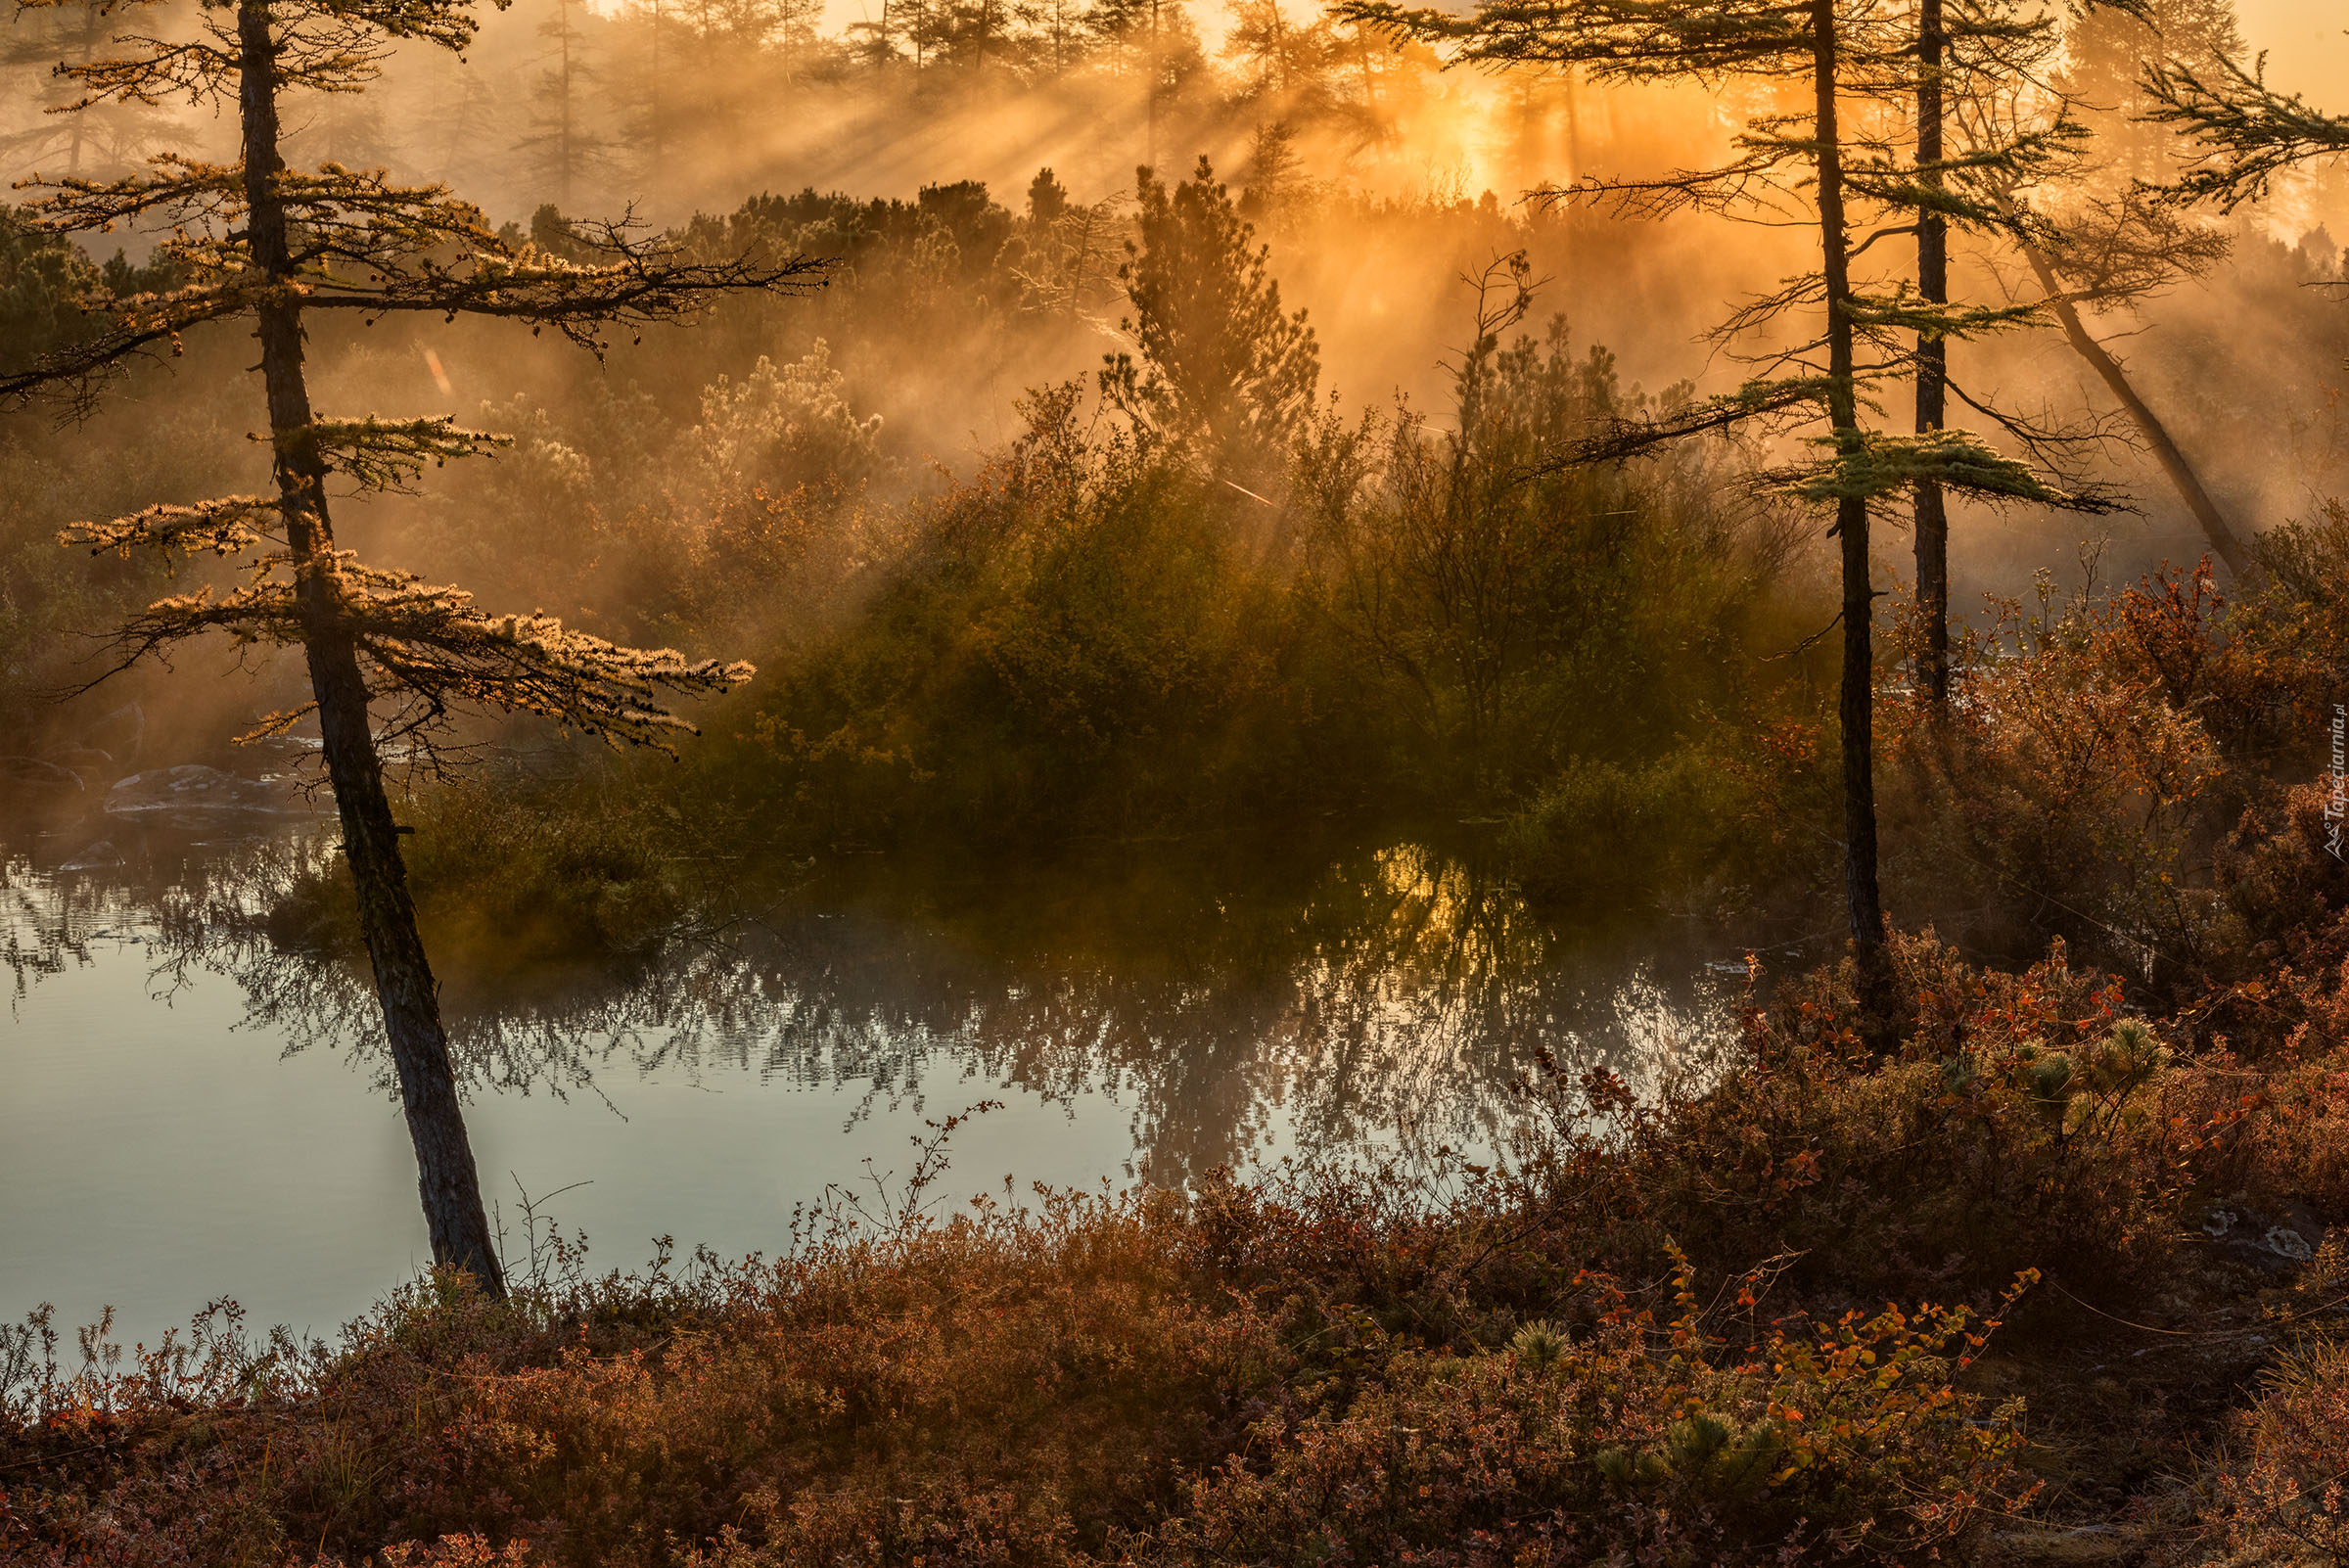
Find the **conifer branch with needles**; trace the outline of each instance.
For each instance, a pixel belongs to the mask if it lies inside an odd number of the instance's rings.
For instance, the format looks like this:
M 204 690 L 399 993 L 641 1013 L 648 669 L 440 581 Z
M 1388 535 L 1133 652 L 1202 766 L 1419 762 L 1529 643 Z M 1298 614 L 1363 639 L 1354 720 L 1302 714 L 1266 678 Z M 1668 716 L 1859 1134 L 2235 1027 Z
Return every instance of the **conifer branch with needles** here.
M 468 1270 L 493 1296 L 505 1289 L 460 1108 L 435 980 L 417 924 L 383 767 L 390 739 L 438 761 L 438 734 L 463 709 L 530 714 L 617 745 L 667 747 L 693 727 L 670 703 L 725 693 L 752 678 L 749 665 L 613 644 L 541 614 L 491 616 L 460 588 L 363 564 L 336 542 L 328 482 L 337 475 L 363 492 L 413 492 L 428 467 L 495 450 L 505 438 L 440 418 L 319 417 L 312 408 L 302 346 L 310 311 L 484 316 L 548 328 L 600 354 L 608 331 L 683 320 L 732 293 L 801 294 L 825 282 L 827 264 L 805 256 L 704 256 L 623 220 L 583 232 L 583 259 L 507 242 L 474 206 L 439 185 L 412 185 L 335 162 L 294 170 L 284 161 L 280 102 L 291 92 L 362 92 L 402 43 L 461 52 L 478 29 L 470 0 L 200 0 L 197 36 L 170 40 L 125 29 L 107 54 L 58 68 L 80 94 L 66 111 L 178 99 L 231 110 L 240 135 L 232 162 L 165 152 L 124 178 L 33 180 L 33 229 L 65 236 L 168 222 L 156 253 L 175 289 L 82 300 L 93 330 L 26 364 L 0 365 L 0 407 L 49 398 L 72 418 L 89 413 L 108 385 L 140 360 L 180 351 L 185 333 L 231 320 L 249 320 L 257 343 L 275 493 L 160 506 L 67 530 L 63 542 L 94 551 L 220 557 L 242 579 L 159 598 L 119 629 L 111 674 L 199 637 L 223 637 L 237 651 L 299 650 L 313 700 L 265 721 L 266 733 L 314 717 L 418 1169 L 435 1262 Z M 126 14 L 161 0 L 120 0 Z

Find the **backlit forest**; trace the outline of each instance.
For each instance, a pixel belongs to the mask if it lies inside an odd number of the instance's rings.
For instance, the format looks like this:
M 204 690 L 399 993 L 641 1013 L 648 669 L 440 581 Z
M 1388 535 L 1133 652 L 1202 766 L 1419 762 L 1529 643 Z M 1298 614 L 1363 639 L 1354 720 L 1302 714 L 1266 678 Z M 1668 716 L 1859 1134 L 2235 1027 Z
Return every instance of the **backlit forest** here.
M 1 1161 L 0 1265 L 29 1280 L 0 1335 L 0 1563 L 402 1565 L 909 1563 L 2338 1563 L 2349 1548 L 2349 16 L 2218 0 L 1484 0 L 1467 10 L 1273 0 L 28 0 L 0 39 L 0 925 L 16 1008 L 0 1040 L 0 1142 L 66 1130 L 156 1191 L 217 1177 L 261 1215 L 301 1204 L 217 1112 L 161 1117 L 223 1152 L 210 1177 L 138 1153 L 107 1032 L 184 997 L 190 1042 L 345 1063 L 342 1093 L 398 1130 L 401 1232 L 355 1242 L 386 1283 L 275 1331 L 223 1301 L 170 1334 L 77 1327 L 61 1237 L 122 1221 L 49 1160 Z M 636 1129 L 627 1080 L 725 1071 L 914 1130 L 886 1171 L 782 1123 L 740 1133 L 761 1220 L 716 1246 L 687 1176 L 624 1176 L 661 1235 L 582 1237 L 517 1174 L 516 1101 L 602 1106 L 637 1172 L 700 1170 L 723 1140 Z M 1122 1117 L 1088 1186 L 955 1165 L 994 1117 Z M 128 1276 L 185 1319 L 245 1242 L 174 1221 Z

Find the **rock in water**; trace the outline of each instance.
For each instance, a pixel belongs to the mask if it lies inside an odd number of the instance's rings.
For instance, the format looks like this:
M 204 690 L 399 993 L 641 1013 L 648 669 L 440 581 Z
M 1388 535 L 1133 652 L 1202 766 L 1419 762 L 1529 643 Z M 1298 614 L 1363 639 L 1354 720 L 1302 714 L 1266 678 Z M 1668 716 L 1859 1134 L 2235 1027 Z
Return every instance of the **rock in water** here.
M 74 856 L 58 867 L 61 872 L 85 872 L 110 868 L 123 863 L 123 855 L 110 840 L 101 840 L 85 848 Z
M 138 814 L 156 812 L 226 812 L 297 815 L 311 813 L 310 804 L 283 784 L 248 779 L 201 764 L 187 764 L 132 774 L 116 783 L 105 798 L 104 809 L 111 814 Z
M 0 757 L 0 787 L 32 794 L 76 794 L 85 788 L 79 776 L 69 769 L 48 761 L 21 756 Z

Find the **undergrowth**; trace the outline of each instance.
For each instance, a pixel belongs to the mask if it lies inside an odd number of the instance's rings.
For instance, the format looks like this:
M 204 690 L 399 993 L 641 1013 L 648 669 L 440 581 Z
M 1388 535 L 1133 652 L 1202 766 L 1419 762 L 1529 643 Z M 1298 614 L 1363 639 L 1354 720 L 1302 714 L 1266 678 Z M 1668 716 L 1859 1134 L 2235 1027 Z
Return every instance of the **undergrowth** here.
M 949 1209 L 935 1145 L 903 1195 L 806 1211 L 779 1258 L 661 1257 L 639 1271 L 591 1273 L 578 1250 L 532 1226 L 527 1285 L 499 1304 L 446 1273 L 410 1284 L 328 1345 L 251 1336 L 225 1304 L 162 1346 L 124 1353 L 94 1332 L 66 1354 L 45 1315 L 12 1332 L 0 1446 L 0 1556 L 15 1562 L 517 1564 L 1568 1562 L 1912 1561 L 1975 1551 L 1986 1529 L 2035 1507 L 2034 1409 L 1970 1370 L 2001 1322 L 2004 1359 L 2053 1354 L 2113 1314 L 2196 1270 L 2191 1226 L 2204 1201 L 2349 1207 L 2349 1056 L 2314 1051 L 2252 1074 L 2230 1054 L 2180 1050 L 2177 1025 L 2131 1016 L 2114 982 L 2052 956 L 2020 976 L 1977 970 L 1922 937 L 1899 947 L 1911 1027 L 1896 1059 L 1860 1052 L 1847 975 L 1825 970 L 1754 997 L 1733 1059 L 1640 1103 L 1605 1072 L 1528 1077 L 1521 1135 L 1507 1160 L 1292 1166 L 1248 1182 L 1216 1173 L 1185 1191 L 992 1193 Z M 2198 1541 L 2271 1528 L 2330 1542 L 2342 1360 L 2321 1318 L 2226 1441 Z

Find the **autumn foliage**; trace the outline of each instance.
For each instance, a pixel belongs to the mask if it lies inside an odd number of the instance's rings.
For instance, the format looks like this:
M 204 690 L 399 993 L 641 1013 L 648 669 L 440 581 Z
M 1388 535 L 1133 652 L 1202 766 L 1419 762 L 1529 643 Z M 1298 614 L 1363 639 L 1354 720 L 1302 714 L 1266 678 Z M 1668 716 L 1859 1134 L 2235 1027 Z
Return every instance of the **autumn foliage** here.
M 2130 1015 L 2117 983 L 2053 957 L 2019 975 L 1978 970 L 1927 938 L 1896 946 L 1908 1028 L 1895 1060 L 1859 1051 L 1850 973 L 1824 970 L 1754 1000 L 1738 1044 L 1703 1077 L 1638 1103 L 1606 1073 L 1527 1080 L 1524 1136 L 1499 1165 L 1456 1156 L 1207 1178 L 1188 1192 L 993 1194 L 947 1209 L 935 1156 L 903 1195 L 806 1213 L 780 1259 L 660 1258 L 642 1271 L 590 1276 L 576 1251 L 533 1233 L 529 1284 L 497 1304 L 445 1274 L 407 1287 L 329 1346 L 251 1341 L 225 1307 L 164 1348 L 60 1355 L 45 1320 L 15 1334 L 0 1478 L 0 1557 L 30 1563 L 772 1564 L 1920 1560 L 2038 1503 L 2024 1402 L 1992 1397 L 1968 1369 L 1987 1345 L 2012 1356 L 2093 1325 L 2069 1302 L 2124 1307 L 2151 1281 L 2190 1275 L 2193 1220 L 2208 1199 L 2349 1210 L 2349 1057 L 2312 1056 L 2254 1076 L 2228 1054 L 2180 1055 L 2174 1029 Z M 2246 1423 L 2207 1529 L 2224 1533 L 2326 1463 L 2339 1357 L 2314 1348 L 2288 1364 Z M 2294 1528 L 2335 1528 L 2320 1487 Z

